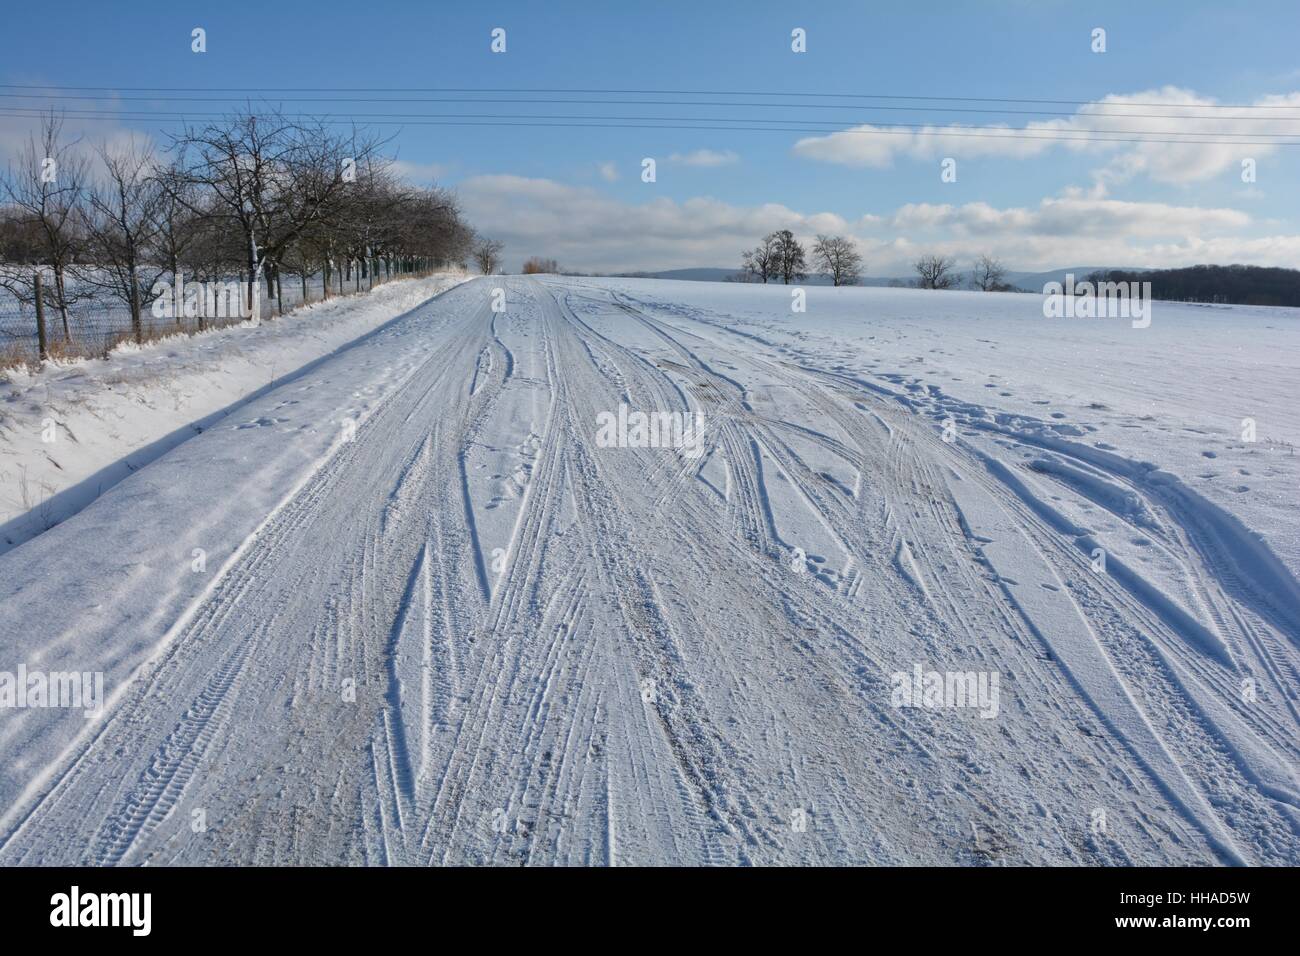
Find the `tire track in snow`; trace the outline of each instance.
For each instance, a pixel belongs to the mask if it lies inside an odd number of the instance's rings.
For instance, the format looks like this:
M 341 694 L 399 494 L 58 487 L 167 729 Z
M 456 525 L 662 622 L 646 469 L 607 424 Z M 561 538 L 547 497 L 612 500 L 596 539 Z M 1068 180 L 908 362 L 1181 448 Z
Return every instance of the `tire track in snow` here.
M 677 311 L 668 319 L 595 283 L 507 279 L 508 318 L 488 311 L 484 282 L 461 291 L 464 319 L 437 337 L 425 363 L 359 427 L 356 437 L 274 518 L 101 733 L 2 848 L 0 861 L 63 862 L 87 851 L 104 862 L 607 863 L 936 862 L 1205 862 L 1210 851 L 1193 825 L 1215 831 L 1193 793 L 1180 785 L 1190 816 L 1176 815 L 1144 766 L 1111 734 L 1094 732 L 1092 712 L 1037 635 L 962 525 L 948 485 L 951 467 L 1004 512 L 1029 554 L 1075 595 L 1107 649 L 1134 647 L 1133 673 L 1162 666 L 1123 627 L 1150 629 L 1173 656 L 1170 675 L 1149 671 L 1166 702 L 1138 701 L 1174 765 L 1202 747 L 1208 773 L 1236 771 L 1184 697 L 1227 686 L 1214 661 L 1180 653 L 1165 624 L 1112 581 L 1075 583 L 1086 557 L 958 447 L 941 443 L 919 400 L 909 406 L 830 370 L 795 365 L 744 338 L 729 354 L 711 338 L 722 330 Z M 1003 717 L 990 723 L 891 707 L 887 675 L 913 660 L 1001 670 L 1007 678 Z M 653 408 L 709 410 L 708 454 L 693 463 L 670 449 L 597 449 L 593 415 L 623 400 Z M 819 527 L 845 550 L 854 570 L 834 587 L 790 570 L 770 501 L 780 495 L 798 536 Z M 506 522 L 489 521 L 480 473 L 531 414 L 535 456 Z M 1231 840 L 1275 860 L 1295 841 L 1246 801 L 1233 807 Z M 1090 837 L 1080 817 L 1097 802 L 1118 810 L 1112 837 Z M 705 480 L 709 456 L 726 458 L 723 498 Z M 185 810 L 206 806 L 212 825 L 206 836 L 189 832 Z M 1239 609 L 1228 593 L 1211 597 L 1224 629 Z M 1285 727 L 1271 720 L 1245 728 L 1281 738 Z M 492 545 L 504 544 L 504 567 L 488 571 Z M 339 700 L 340 680 L 355 680 L 356 702 Z M 792 809 L 810 814 L 806 832 L 791 829 Z M 823 457 L 835 461 L 835 482 L 819 478 Z M 516 401 L 519 388 L 537 389 L 533 405 Z

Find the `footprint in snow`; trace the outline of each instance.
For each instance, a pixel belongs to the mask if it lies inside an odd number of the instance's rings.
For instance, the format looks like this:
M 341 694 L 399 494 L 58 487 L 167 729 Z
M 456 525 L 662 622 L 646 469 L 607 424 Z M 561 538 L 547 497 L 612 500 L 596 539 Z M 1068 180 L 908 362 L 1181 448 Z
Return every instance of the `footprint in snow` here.
M 234 427 L 239 430 L 260 427 L 265 427 L 272 426 L 286 422 L 286 418 L 275 418 L 262 417 L 238 425 Z

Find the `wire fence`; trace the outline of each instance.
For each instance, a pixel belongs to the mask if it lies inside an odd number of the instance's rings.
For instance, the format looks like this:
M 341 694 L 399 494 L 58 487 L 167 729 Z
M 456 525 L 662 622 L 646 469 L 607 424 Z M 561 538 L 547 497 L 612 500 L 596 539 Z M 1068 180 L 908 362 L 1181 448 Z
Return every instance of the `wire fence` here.
M 52 357 L 104 357 L 120 344 L 136 340 L 128 304 L 84 282 L 67 281 L 67 310 L 60 310 L 47 268 L 44 272 L 46 288 L 42 298 L 48 354 Z M 177 334 L 191 334 L 245 322 L 251 316 L 247 282 L 242 275 L 216 281 L 192 279 L 183 275 L 179 290 L 167 274 L 162 295 L 152 296 L 149 289 L 142 293 L 140 340 L 146 342 Z M 382 259 L 377 266 L 333 268 L 328 272 L 328 290 L 324 271 L 305 276 L 282 273 L 278 279 L 259 283 L 260 319 L 269 320 L 307 304 L 365 292 L 394 279 L 428 275 L 428 269 L 387 269 Z M 34 301 L 25 301 L 0 287 L 0 367 L 37 362 L 40 357 L 37 312 Z

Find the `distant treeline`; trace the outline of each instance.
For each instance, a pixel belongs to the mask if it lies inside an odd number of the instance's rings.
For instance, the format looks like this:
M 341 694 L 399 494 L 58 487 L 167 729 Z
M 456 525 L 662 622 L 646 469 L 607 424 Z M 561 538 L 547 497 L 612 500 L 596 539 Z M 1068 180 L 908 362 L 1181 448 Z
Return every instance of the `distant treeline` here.
M 1146 271 L 1104 270 L 1092 273 L 1087 277 L 1090 282 L 1150 282 L 1152 299 L 1212 303 L 1300 307 L 1300 271 L 1292 269 L 1237 265 L 1198 265 L 1185 268 Z

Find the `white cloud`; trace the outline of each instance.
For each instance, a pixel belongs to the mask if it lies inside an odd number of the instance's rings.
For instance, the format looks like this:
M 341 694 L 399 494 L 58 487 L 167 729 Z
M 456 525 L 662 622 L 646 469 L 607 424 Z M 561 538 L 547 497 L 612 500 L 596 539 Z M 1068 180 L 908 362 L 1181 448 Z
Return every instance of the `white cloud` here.
M 1111 156 L 1095 173 L 1102 182 L 1119 182 L 1141 174 L 1168 184 L 1201 181 L 1238 166 L 1243 158 L 1270 155 L 1278 147 L 1255 144 L 1294 131 L 1285 108 L 1300 108 L 1300 92 L 1262 97 L 1248 105 L 1254 109 L 1219 108 L 1217 101 L 1184 89 L 1168 86 L 1130 94 L 1113 94 L 1081 107 L 1071 116 L 1012 127 L 1005 124 L 952 124 L 927 126 L 922 129 L 867 124 L 822 136 L 805 137 L 794 144 L 795 153 L 806 158 L 852 166 L 884 167 L 900 156 L 926 161 L 948 156 L 1031 158 L 1057 149 Z M 1208 139 L 1196 142 L 1161 142 L 1181 139 L 1191 133 Z M 1144 142 L 1114 142 L 1118 139 L 1135 139 L 1140 132 L 1150 138 Z M 997 128 L 975 130 L 975 125 Z
M 847 232 L 850 224 L 834 213 L 803 214 L 776 203 L 743 208 L 703 196 L 679 202 L 664 197 L 637 204 L 616 201 L 592 189 L 565 185 L 551 180 L 505 175 L 476 176 L 461 183 L 457 191 L 469 219 L 480 232 L 506 242 L 508 261 L 535 254 L 555 257 L 566 267 L 598 271 L 615 271 L 703 266 L 725 266 L 739 262 L 741 251 L 752 246 L 764 233 L 786 227 L 803 236 L 822 232 Z
M 669 163 L 679 165 L 699 167 L 715 167 L 733 164 L 739 161 L 739 155 L 731 150 L 717 151 L 709 149 L 699 149 L 688 153 L 673 153 L 668 158 Z
M 979 136 L 972 135 L 969 125 L 927 126 L 921 129 L 864 124 L 823 136 L 807 137 L 796 142 L 794 152 L 806 158 L 845 165 L 882 168 L 890 165 L 897 155 L 924 161 L 949 156 L 969 157 L 1000 156 L 1024 158 L 1041 154 L 1052 145 L 1049 141 L 1018 138 L 1018 130 L 999 124 L 997 129 L 982 130 Z
M 1016 208 L 997 209 L 982 201 L 961 205 L 909 204 L 899 208 L 888 223 L 898 230 L 940 229 L 955 237 L 999 237 L 1011 235 L 1055 236 L 1087 238 L 1120 236 L 1140 238 L 1182 236 L 1207 231 L 1239 230 L 1251 224 L 1250 215 L 1233 209 L 1177 206 L 1161 203 L 1121 201 L 1074 194 L 1042 200 L 1036 209 Z
M 107 171 L 100 153 L 104 151 L 110 156 L 136 155 L 150 160 L 154 166 L 168 162 L 169 156 L 150 133 L 125 128 L 112 123 L 78 122 L 66 119 L 62 125 L 58 142 L 67 149 L 70 156 L 85 160 L 88 186 L 102 184 Z M 21 166 L 30 142 L 40 143 L 42 132 L 42 117 L 34 115 L 31 119 L 8 118 L 0 119 L 0 176 L 10 166 L 17 168 Z
M 536 254 L 556 257 L 565 267 L 593 271 L 622 271 L 739 266 L 740 254 L 770 230 L 788 227 L 806 242 L 822 232 L 855 236 L 874 275 L 904 275 L 919 252 L 934 251 L 956 256 L 964 264 L 983 251 L 994 252 L 1016 270 L 1030 271 L 1075 265 L 1172 266 L 1208 262 L 1293 266 L 1300 258 L 1300 235 L 1258 235 L 1266 226 L 1240 210 L 1108 199 L 1103 189 L 1071 190 L 1028 207 L 997 208 L 986 203 L 905 205 L 886 215 L 867 214 L 851 221 L 831 212 L 801 212 L 776 203 L 741 207 L 703 196 L 679 202 L 661 197 L 640 204 L 618 201 L 597 191 L 542 179 L 496 175 L 474 177 L 461 184 L 459 193 L 470 221 L 483 233 L 506 242 L 508 262 Z
M 426 163 L 420 163 L 397 159 L 392 162 L 393 171 L 400 177 L 412 183 L 421 185 L 435 183 L 447 174 L 448 168 L 441 164 L 432 162 Z
M 616 182 L 620 177 L 617 165 L 613 162 L 603 162 L 598 165 L 597 170 L 601 178 L 607 182 Z
M 859 244 L 874 275 L 909 275 L 912 262 L 922 253 L 936 253 L 954 257 L 962 270 L 968 268 L 978 254 L 988 251 L 1000 258 L 1014 271 L 1041 271 L 1072 266 L 1096 266 L 1165 268 L 1207 263 L 1220 264 L 1242 263 L 1292 268 L 1300 255 L 1300 235 L 1274 235 L 1254 238 L 1227 236 L 1205 238 L 1191 237 L 1155 243 L 1133 243 L 1120 236 L 1083 241 L 1071 236 L 1008 236 L 995 241 L 981 241 L 967 238 L 927 241 L 905 236 L 862 240 Z

